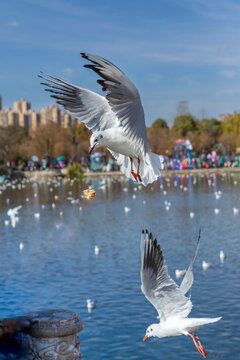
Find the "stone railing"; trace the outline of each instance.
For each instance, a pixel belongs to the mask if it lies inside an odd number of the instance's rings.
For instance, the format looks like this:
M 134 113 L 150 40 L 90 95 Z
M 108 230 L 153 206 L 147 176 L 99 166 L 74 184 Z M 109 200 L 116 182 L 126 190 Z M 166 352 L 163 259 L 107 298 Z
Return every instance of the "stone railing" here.
M 0 320 L 0 356 L 1 354 L 1 338 L 5 344 L 6 343 L 5 339 L 9 342 L 14 341 L 13 344 L 17 345 L 15 353 L 17 359 L 21 358 L 18 353 L 23 353 L 26 355 L 21 357 L 22 359 L 41 360 L 81 360 L 80 343 L 77 333 L 81 331 L 83 327 L 83 325 L 76 313 L 66 310 L 48 310 L 31 313 L 24 317 Z M 5 348 L 5 356 L 7 350 Z

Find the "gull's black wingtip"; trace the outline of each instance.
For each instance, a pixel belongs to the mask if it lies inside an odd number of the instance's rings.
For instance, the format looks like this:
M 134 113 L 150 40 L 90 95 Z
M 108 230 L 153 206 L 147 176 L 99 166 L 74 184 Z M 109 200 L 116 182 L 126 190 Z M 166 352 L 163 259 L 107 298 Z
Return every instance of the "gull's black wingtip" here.
M 145 233 L 143 229 L 142 232 L 143 235 Z
M 83 52 L 80 52 L 80 55 L 83 57 L 81 58 L 88 59 L 87 53 Z

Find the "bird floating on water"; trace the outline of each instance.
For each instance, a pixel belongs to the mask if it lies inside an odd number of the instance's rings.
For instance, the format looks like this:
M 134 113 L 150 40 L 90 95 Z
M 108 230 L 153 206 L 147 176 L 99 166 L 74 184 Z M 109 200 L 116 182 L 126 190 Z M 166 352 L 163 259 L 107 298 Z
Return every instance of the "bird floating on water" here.
M 190 212 L 189 216 L 190 216 L 191 219 L 194 218 L 195 215 L 194 212 Z
M 87 308 L 89 313 L 91 313 L 93 309 L 97 308 L 96 307 L 96 300 L 87 299 Z
M 120 69 L 107 60 L 98 56 L 85 53 L 81 53 L 82 57 L 92 63 L 84 65 L 85 68 L 91 69 L 103 78 L 97 80 L 103 91 L 108 93 L 105 97 L 87 89 L 81 88 L 66 81 L 51 75 L 42 73 L 38 76 L 44 80 L 41 84 L 47 87 L 45 90 L 52 93 L 51 97 L 55 98 L 59 104 L 76 116 L 92 131 L 92 135 L 90 139 L 90 153 L 95 149 L 103 146 L 107 147 L 116 160 L 127 177 L 132 178 L 136 181 L 146 185 L 153 182 L 159 177 L 161 168 L 163 170 L 163 157 L 155 154 L 149 148 L 146 129 L 144 112 L 138 90 L 135 86 Z
M 192 302 L 186 295 L 189 291 L 193 283 L 193 274 L 192 269 L 198 250 L 200 239 L 200 230 L 196 249 L 194 255 L 179 288 L 169 275 L 164 260 L 160 245 L 157 244 L 157 239 L 153 240 L 153 235 L 146 230 L 142 232 L 141 245 L 141 290 L 145 296 L 158 312 L 160 322 L 150 325 L 147 329 L 143 341 L 147 340 L 150 337 L 159 337 L 159 338 L 185 335 L 191 337 L 197 349 L 204 358 L 208 355 L 201 344 L 197 335 L 195 335 L 195 331 L 204 325 L 210 323 L 218 322 L 222 317 L 212 318 L 187 318 L 192 308 Z
M 124 207 L 124 211 L 126 214 L 131 211 L 131 208 L 126 206 Z
M 204 271 L 205 271 L 210 268 L 212 267 L 212 263 L 209 262 L 209 263 L 204 260 L 202 262 L 202 267 Z
M 225 259 L 225 255 L 223 251 L 224 250 L 220 250 L 219 256 L 221 264 L 222 263 L 223 263 Z
M 236 215 L 239 213 L 239 209 L 235 207 L 233 207 L 233 214 Z
M 94 250 L 96 256 L 98 256 L 100 250 L 98 246 L 96 244 Z
M 185 269 L 183 270 L 176 269 L 175 271 L 175 275 L 177 279 L 183 277 L 185 275 L 186 271 Z

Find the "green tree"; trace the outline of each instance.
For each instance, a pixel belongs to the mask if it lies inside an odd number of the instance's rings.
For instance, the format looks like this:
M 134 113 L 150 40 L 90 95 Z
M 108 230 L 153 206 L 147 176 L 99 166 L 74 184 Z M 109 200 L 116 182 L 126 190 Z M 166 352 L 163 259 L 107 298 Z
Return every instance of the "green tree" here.
M 165 120 L 161 118 L 159 118 L 153 122 L 152 127 L 152 128 L 163 129 L 168 129 L 168 126 Z
M 189 114 L 180 115 L 176 117 L 175 117 L 173 125 L 171 129 L 171 132 L 172 134 L 184 137 L 189 133 L 194 133 L 198 132 L 199 128 L 198 122 L 195 118 L 195 117 L 188 113 Z
M 234 112 L 232 116 L 229 117 L 222 121 L 222 126 L 223 134 L 232 134 L 239 135 L 240 133 L 240 113 Z

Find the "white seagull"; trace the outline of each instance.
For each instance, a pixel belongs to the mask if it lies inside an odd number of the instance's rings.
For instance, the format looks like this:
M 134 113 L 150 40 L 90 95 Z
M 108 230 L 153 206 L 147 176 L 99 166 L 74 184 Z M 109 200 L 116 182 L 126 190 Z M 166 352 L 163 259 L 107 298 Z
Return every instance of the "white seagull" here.
M 193 281 L 193 276 L 192 267 L 196 257 L 199 245 L 200 237 L 200 230 L 196 249 L 193 258 L 179 288 L 169 275 L 164 260 L 160 246 L 157 243 L 157 239 L 153 240 L 152 234 L 147 232 L 142 231 L 141 245 L 141 290 L 145 296 L 156 309 L 159 316 L 160 322 L 150 325 L 147 329 L 143 341 L 150 337 L 170 337 L 184 335 L 191 337 L 197 349 L 205 359 L 207 354 L 200 342 L 199 337 L 195 335 L 195 331 L 206 324 L 219 321 L 222 317 L 212 318 L 187 318 L 192 308 L 192 303 L 189 297 L 186 296 L 192 285 Z
M 130 178 L 132 177 L 138 182 L 142 182 L 145 186 L 150 183 L 154 182 L 158 177 L 163 166 L 163 157 L 155 154 L 150 150 L 148 144 L 144 113 L 139 93 L 135 86 L 120 69 L 105 59 L 98 56 L 85 53 L 81 53 L 81 56 L 92 63 L 83 66 L 91 69 L 103 78 L 96 81 L 101 85 L 103 91 L 108 93 L 105 97 L 89 90 L 79 87 L 68 82 L 48 74 L 38 75 L 47 82 L 40 83 L 48 87 L 45 90 L 53 93 L 52 97 L 67 110 L 77 117 L 92 131 L 92 135 L 90 139 L 90 154 L 95 148 L 106 146 L 117 161 L 125 175 Z
M 18 213 L 18 212 L 22 207 L 21 205 L 16 207 L 12 209 L 10 209 L 8 210 L 7 214 L 10 218 L 11 223 L 12 227 L 14 227 L 15 228 L 17 220 L 18 222 L 18 217 L 16 216 Z

